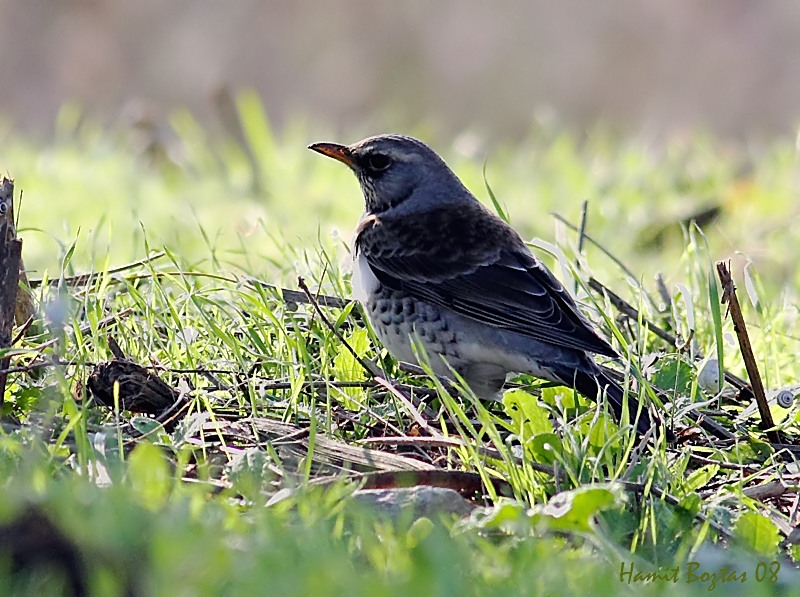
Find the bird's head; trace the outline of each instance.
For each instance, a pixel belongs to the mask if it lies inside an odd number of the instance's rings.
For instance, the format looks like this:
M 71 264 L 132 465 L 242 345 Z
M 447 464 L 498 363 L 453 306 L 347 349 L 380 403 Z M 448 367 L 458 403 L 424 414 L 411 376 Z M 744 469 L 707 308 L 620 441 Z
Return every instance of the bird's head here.
M 411 137 L 399 135 L 380 135 L 368 138 L 348 146 L 331 143 L 316 143 L 309 146 L 312 150 L 342 162 L 351 168 L 359 180 L 365 200 L 367 212 L 378 214 L 402 204 L 412 205 L 417 209 L 422 210 L 473 198 L 442 159 L 424 143 Z

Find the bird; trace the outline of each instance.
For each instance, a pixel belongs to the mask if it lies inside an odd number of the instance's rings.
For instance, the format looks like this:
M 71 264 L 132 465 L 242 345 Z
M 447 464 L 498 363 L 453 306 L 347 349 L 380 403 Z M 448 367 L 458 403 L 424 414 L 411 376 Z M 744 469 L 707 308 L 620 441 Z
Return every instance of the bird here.
M 480 400 L 497 400 L 509 372 L 524 373 L 574 389 L 591 400 L 606 400 L 618 421 L 622 420 L 625 391 L 591 355 L 600 355 L 618 360 L 618 352 L 597 332 L 561 283 L 533 253 L 512 227 L 481 203 L 434 150 L 418 139 L 406 135 L 387 134 L 368 137 L 351 145 L 324 142 L 311 144 L 307 148 L 345 164 L 357 175 L 366 207 L 357 225 L 351 249 L 353 259 L 352 294 L 362 305 L 378 339 L 397 361 L 419 364 L 414 347 L 422 347 L 434 374 L 451 380 L 456 371 Z M 631 393 L 627 397 L 629 419 L 641 435 L 653 427 L 653 418 Z

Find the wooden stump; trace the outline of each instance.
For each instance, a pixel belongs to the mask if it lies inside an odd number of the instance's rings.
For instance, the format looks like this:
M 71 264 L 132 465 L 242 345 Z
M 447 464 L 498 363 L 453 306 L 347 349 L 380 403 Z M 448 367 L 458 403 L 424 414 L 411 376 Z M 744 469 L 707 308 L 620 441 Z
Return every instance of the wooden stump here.
M 0 351 L 10 348 L 12 331 L 15 317 L 19 283 L 19 276 L 21 260 L 22 241 L 16 238 L 16 231 L 13 219 L 13 181 L 4 177 L 0 183 Z M 10 361 L 10 356 L 0 358 L 0 409 L 4 401 L 7 373 Z

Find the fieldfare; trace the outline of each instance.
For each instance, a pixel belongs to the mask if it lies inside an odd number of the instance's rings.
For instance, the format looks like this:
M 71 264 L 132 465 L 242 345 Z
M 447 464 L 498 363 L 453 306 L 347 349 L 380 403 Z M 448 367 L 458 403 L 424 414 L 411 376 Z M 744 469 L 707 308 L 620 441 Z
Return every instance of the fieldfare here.
M 604 396 L 618 420 L 622 417 L 624 389 L 593 361 L 591 354 L 619 357 L 610 344 L 596 333 L 560 282 L 531 252 L 512 228 L 478 201 L 433 150 L 417 139 L 399 135 L 379 135 L 348 146 L 318 142 L 308 148 L 346 164 L 357 175 L 365 200 L 365 210 L 356 230 L 353 245 L 353 289 L 355 298 L 361 302 L 378 338 L 396 359 L 416 364 L 412 336 L 426 352 L 434 373 L 452 379 L 452 369 L 459 373 L 479 398 L 496 399 L 508 372 L 526 373 L 576 389 L 591 400 Z M 627 398 L 630 419 L 641 434 L 652 426 L 649 414 L 630 393 Z

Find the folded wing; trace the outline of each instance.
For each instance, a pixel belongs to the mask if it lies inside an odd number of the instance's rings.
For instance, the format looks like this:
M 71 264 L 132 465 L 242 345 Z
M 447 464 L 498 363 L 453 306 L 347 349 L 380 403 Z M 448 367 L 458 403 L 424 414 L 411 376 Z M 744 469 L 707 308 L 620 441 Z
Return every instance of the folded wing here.
M 598 336 L 559 281 L 533 256 L 516 233 L 479 203 L 470 206 L 435 210 L 420 215 L 399 217 L 371 216 L 363 220 L 357 232 L 355 247 L 364 256 L 377 279 L 385 286 L 404 291 L 420 299 L 444 307 L 485 324 L 515 331 L 543 342 L 609 356 L 618 356 L 608 342 Z

